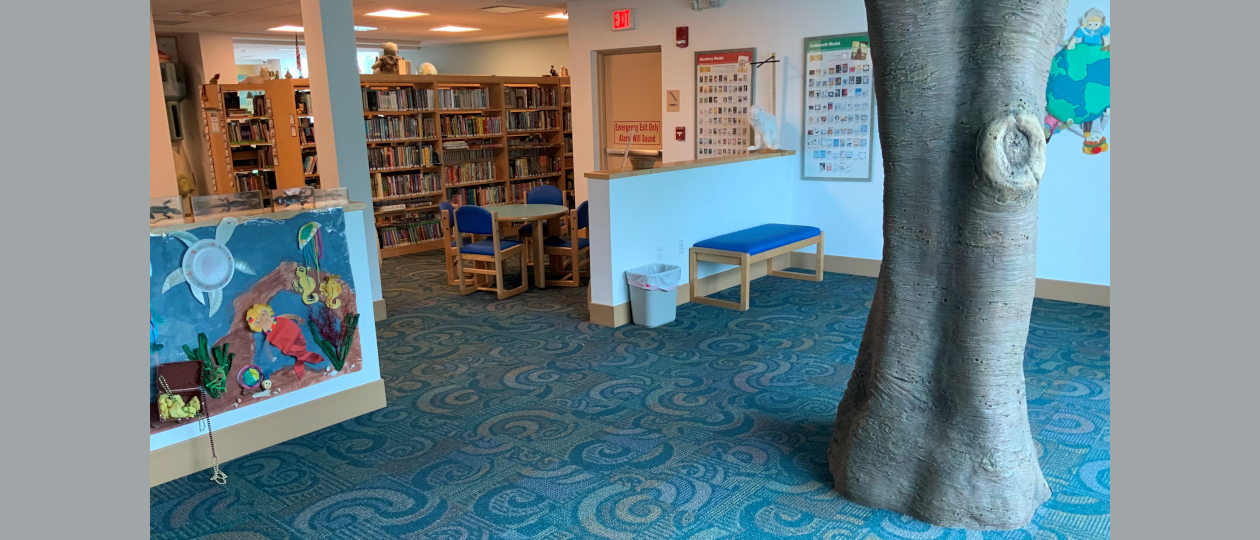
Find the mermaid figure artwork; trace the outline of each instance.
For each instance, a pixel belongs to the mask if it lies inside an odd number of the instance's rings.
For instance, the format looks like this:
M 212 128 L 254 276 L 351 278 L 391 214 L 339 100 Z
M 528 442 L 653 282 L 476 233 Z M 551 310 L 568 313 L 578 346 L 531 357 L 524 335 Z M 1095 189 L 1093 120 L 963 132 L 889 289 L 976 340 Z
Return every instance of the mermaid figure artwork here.
M 307 345 L 300 326 L 296 320 L 300 319 L 293 315 L 275 315 L 273 308 L 266 304 L 256 304 L 246 312 L 246 321 L 252 331 L 263 333 L 266 337 L 266 341 L 280 350 L 282 354 L 295 358 L 294 373 L 300 380 L 305 372 L 305 364 L 318 364 L 325 359 L 318 354 L 307 350 Z

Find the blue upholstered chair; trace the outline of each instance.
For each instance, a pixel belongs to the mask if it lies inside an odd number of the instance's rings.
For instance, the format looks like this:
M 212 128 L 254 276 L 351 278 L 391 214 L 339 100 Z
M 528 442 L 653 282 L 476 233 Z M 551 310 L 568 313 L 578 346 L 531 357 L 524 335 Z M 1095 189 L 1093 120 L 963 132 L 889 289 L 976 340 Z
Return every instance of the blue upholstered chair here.
M 563 193 L 557 186 L 544 184 L 531 189 L 526 195 L 526 204 L 550 204 L 564 206 L 564 200 Z M 533 234 L 533 223 L 527 223 L 519 228 L 519 236 L 522 240 Z M 544 230 L 548 227 L 545 220 L 541 222 Z
M 461 295 L 466 295 L 478 290 L 494 292 L 500 300 L 516 295 L 526 290 L 528 282 L 525 266 L 525 248 L 522 243 L 501 238 L 497 214 L 477 206 L 465 205 L 455 210 L 454 215 L 453 235 L 456 240 L 456 268 Z M 507 260 L 513 257 L 519 257 L 521 269 L 521 286 L 511 289 L 505 289 L 503 273 Z M 489 239 L 465 244 L 464 234 L 487 235 Z M 465 261 L 471 261 L 473 266 L 465 267 Z M 491 275 L 494 280 L 493 287 L 488 283 Z
M 589 275 L 589 239 L 585 237 L 589 226 L 589 220 L 587 203 L 583 202 L 576 210 L 571 211 L 567 218 L 568 229 L 565 235 L 544 239 L 544 254 L 567 258 L 569 262 L 568 274 L 559 279 L 545 281 L 548 286 L 580 287 L 582 275 Z M 586 260 L 581 259 L 583 254 L 587 255 Z M 582 271 L 582 266 L 586 266 L 586 272 Z

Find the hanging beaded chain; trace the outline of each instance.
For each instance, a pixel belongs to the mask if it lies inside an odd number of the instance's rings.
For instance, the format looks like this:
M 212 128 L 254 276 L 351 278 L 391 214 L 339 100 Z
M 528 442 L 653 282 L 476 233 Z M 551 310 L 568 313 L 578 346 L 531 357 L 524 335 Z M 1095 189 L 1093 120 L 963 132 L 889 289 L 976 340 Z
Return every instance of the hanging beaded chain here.
M 201 399 L 201 405 L 206 411 L 204 415 L 199 409 L 197 416 L 199 430 L 207 432 L 211 448 L 211 453 L 213 468 L 213 473 L 210 479 L 215 482 L 221 485 L 226 484 L 228 476 L 220 470 L 212 432 L 208 410 L 208 404 L 206 392 L 203 388 L 199 388 Z M 163 376 L 158 376 L 158 382 L 166 394 L 173 394 Z

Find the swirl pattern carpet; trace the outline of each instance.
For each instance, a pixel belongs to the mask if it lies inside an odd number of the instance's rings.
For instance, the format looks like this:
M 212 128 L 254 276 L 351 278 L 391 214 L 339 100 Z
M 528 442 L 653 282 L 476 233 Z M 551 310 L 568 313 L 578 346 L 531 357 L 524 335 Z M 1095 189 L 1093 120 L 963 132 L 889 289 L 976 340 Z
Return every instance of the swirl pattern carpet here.
M 390 317 L 377 325 L 388 407 L 224 464 L 230 483 L 218 487 L 199 473 L 151 488 L 151 538 L 165 540 L 359 539 L 904 539 L 1104 539 L 1110 536 L 1109 308 L 1036 300 L 1025 361 L 1030 418 L 1041 465 L 1054 493 L 1027 528 L 1014 531 L 981 532 L 939 528 L 890 512 L 853 505 L 831 491 L 826 455 L 835 408 L 851 372 L 874 289 L 875 279 L 832 273 L 821 283 L 767 277 L 752 282 L 751 311 L 741 312 L 694 304 L 681 305 L 676 322 L 654 329 L 631 326 L 614 329 L 588 324 L 585 288 L 533 290 L 499 302 L 489 292 L 462 296 L 446 283 L 440 255 L 422 254 L 384 260 L 382 280 Z

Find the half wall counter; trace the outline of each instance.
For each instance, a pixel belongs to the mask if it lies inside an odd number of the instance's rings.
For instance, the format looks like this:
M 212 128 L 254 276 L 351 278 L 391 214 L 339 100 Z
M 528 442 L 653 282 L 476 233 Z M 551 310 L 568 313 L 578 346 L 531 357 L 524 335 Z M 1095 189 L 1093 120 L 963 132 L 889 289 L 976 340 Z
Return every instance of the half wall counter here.
M 208 412 L 215 453 L 220 463 L 386 406 L 380 373 L 363 217 L 354 213 L 368 211 L 368 205 L 354 202 L 334 207 L 236 216 L 150 228 L 150 484 L 156 485 L 212 466 L 211 444 L 204 416 Z

